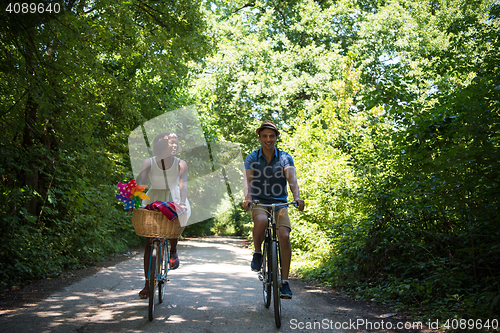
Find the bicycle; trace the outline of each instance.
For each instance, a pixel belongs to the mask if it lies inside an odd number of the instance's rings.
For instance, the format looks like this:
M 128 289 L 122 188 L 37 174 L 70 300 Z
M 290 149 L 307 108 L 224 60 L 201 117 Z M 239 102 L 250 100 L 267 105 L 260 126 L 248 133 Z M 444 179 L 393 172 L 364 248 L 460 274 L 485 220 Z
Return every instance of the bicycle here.
M 153 317 L 155 302 L 155 291 L 157 285 L 158 287 L 158 299 L 159 303 L 162 303 L 164 299 L 165 285 L 168 282 L 167 275 L 170 269 L 169 256 L 169 244 L 167 238 L 153 238 L 152 241 L 150 256 L 148 271 L 149 291 L 149 300 L 148 317 L 149 321 L 153 321 Z
M 168 239 L 178 238 L 186 226 L 181 226 L 178 219 L 170 221 L 161 212 L 143 209 L 133 209 L 132 221 L 136 234 L 140 236 L 151 238 L 151 245 L 150 256 L 147 273 L 147 279 L 149 283 L 149 299 L 148 318 L 151 322 L 154 316 L 155 296 L 155 290 L 158 286 L 158 300 L 161 304 L 164 300 L 165 286 L 167 282 L 167 277 L 170 266 L 169 258 L 170 254 Z
M 270 211 L 265 209 L 268 215 L 268 225 L 266 229 L 266 233 L 263 248 L 261 269 L 259 273 L 259 280 L 263 282 L 263 292 L 264 304 L 266 308 L 269 308 L 271 303 L 271 287 L 273 291 L 273 298 L 275 322 L 277 328 L 281 328 L 281 297 L 280 292 L 282 284 L 282 279 L 281 256 L 279 242 L 277 235 L 276 220 L 276 214 L 278 209 L 290 206 L 291 205 L 298 207 L 298 203 L 295 201 L 285 203 L 271 204 L 260 204 L 259 200 L 254 200 L 250 205 L 250 210 L 255 207 L 270 208 Z

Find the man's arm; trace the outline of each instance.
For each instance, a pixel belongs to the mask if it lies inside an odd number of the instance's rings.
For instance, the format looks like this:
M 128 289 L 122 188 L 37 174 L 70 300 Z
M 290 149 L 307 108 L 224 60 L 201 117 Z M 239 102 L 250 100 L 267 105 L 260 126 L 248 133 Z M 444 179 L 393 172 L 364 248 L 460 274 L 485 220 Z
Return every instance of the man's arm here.
M 299 211 L 303 211 L 304 209 L 304 201 L 300 199 L 300 195 L 298 183 L 296 175 L 296 171 L 295 167 L 291 166 L 290 166 L 286 168 L 285 169 L 285 175 L 287 180 L 289 184 L 290 189 L 294 199 L 298 203 L 299 207 L 298 206 Z
M 250 192 L 251 187 L 251 183 L 253 179 L 254 171 L 250 169 L 244 169 L 244 176 L 243 189 L 245 198 L 242 205 L 244 209 L 248 209 L 249 208 L 248 204 L 252 201 L 251 190 Z

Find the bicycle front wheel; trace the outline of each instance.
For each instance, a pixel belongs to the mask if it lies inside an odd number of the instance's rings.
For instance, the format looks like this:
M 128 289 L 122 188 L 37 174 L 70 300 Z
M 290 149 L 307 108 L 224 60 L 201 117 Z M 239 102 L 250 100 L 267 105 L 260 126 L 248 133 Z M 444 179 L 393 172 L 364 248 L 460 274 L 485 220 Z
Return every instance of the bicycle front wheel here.
M 271 284 L 270 280 L 271 264 L 271 260 L 268 243 L 269 244 L 268 240 L 265 240 L 263 248 L 263 255 L 262 260 L 261 273 L 263 285 L 263 292 L 264 304 L 266 308 L 270 308 L 271 298 Z
M 164 246 L 161 246 L 162 252 L 160 259 L 159 273 L 158 288 L 158 293 L 159 303 L 162 303 L 164 299 L 165 286 L 167 282 L 168 264 L 169 256 L 169 252 L 168 241 L 166 238 Z
M 273 295 L 274 311 L 276 327 L 279 328 L 281 327 L 281 308 L 280 287 L 279 274 L 278 257 L 277 242 L 272 240 L 270 252 L 271 256 L 271 263 L 272 267 L 271 271 L 271 275 L 273 287 Z
M 156 283 L 157 273 L 158 258 L 159 248 L 159 243 L 156 241 L 154 241 L 152 246 L 150 262 L 149 279 L 149 304 L 148 315 L 149 321 L 153 321 L 154 305 L 154 299 Z

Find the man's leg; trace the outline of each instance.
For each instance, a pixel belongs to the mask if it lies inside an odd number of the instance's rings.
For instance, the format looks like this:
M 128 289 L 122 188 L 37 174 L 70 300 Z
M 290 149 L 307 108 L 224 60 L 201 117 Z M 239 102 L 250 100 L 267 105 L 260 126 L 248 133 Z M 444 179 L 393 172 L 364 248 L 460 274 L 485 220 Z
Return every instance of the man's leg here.
M 289 235 L 291 230 L 291 225 L 287 210 L 288 209 L 284 208 L 279 211 L 277 224 L 278 228 L 278 234 L 280 245 L 281 256 L 282 278 L 283 283 L 281 289 L 281 298 L 290 299 L 292 298 L 292 292 L 290 289 L 288 280 L 289 276 L 290 265 L 291 259 L 291 246 L 290 239 Z
M 291 245 L 289 235 L 290 231 L 289 227 L 285 226 L 280 226 L 278 233 L 280 245 L 281 255 L 282 276 L 282 280 L 288 280 L 289 276 L 289 272 L 291 259 Z
M 252 210 L 252 216 L 254 224 L 253 230 L 252 232 L 255 251 L 253 257 L 251 265 L 251 269 L 254 271 L 259 271 L 261 267 L 262 259 L 262 244 L 264 240 L 265 236 L 265 231 L 267 227 L 267 222 L 268 220 L 266 212 L 260 209 L 256 208 L 256 209 Z
M 264 240 L 265 236 L 265 231 L 267 227 L 267 220 L 268 222 L 267 214 L 264 213 L 254 214 L 253 219 L 254 224 L 253 231 L 253 239 L 255 251 L 257 253 L 261 253 L 262 251 L 262 244 Z

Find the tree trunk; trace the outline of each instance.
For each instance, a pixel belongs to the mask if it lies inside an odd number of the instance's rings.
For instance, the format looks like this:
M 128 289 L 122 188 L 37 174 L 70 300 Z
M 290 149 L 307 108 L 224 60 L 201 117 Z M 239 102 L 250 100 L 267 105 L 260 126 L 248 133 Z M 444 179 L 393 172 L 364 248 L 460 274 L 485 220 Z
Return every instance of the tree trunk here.
M 25 121 L 23 133 L 23 140 L 22 144 L 24 149 L 28 155 L 32 152 L 37 140 L 36 135 L 36 125 L 37 111 L 38 107 L 29 93 L 26 105 L 25 117 Z M 27 166 L 28 171 L 24 171 L 24 177 L 25 185 L 33 191 L 39 192 L 39 170 L 34 163 L 35 159 L 28 158 L 29 164 Z M 24 206 L 31 215 L 36 215 L 38 199 L 37 196 L 33 196 Z

